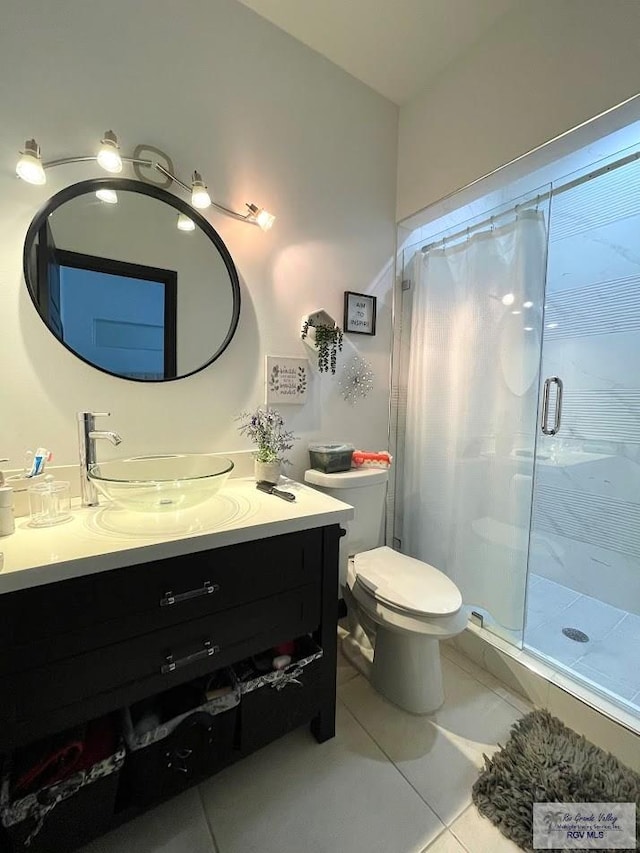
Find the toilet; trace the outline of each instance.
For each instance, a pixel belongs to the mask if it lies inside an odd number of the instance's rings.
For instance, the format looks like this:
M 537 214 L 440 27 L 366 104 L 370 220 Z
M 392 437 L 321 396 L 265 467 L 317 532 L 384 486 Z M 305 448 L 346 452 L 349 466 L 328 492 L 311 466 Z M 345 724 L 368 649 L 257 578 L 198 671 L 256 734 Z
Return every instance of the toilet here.
M 433 566 L 383 546 L 388 469 L 365 468 L 330 474 L 313 469 L 305 471 L 305 483 L 355 507 L 354 519 L 347 525 L 347 535 L 341 539 L 339 592 L 347 606 L 349 631 L 342 641 L 343 652 L 349 661 L 368 677 L 375 689 L 396 705 L 414 714 L 425 714 L 435 711 L 444 702 L 439 642 L 458 634 L 466 627 L 467 617 L 458 588 L 446 575 Z

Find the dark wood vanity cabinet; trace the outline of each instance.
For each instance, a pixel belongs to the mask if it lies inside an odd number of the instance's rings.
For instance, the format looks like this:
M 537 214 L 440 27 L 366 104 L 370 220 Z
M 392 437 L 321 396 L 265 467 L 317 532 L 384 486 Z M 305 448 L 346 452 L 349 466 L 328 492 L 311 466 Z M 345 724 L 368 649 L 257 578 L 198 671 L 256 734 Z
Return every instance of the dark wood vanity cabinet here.
M 311 634 L 323 653 L 315 680 L 312 700 L 307 697 L 304 713 L 320 743 L 334 735 L 338 555 L 339 525 L 332 525 L 130 566 L 0 595 L 0 755 L 42 737 L 114 711 L 225 666 L 231 665 L 284 641 Z M 238 757 L 284 732 L 276 728 L 274 734 L 254 731 L 238 735 Z

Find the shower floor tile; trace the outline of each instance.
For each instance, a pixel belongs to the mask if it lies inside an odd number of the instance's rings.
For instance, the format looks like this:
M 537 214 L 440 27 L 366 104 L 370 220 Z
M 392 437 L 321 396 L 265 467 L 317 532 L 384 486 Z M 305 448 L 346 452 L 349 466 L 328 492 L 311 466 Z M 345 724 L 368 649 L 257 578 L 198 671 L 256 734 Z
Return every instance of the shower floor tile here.
M 535 582 L 529 584 L 526 603 L 527 627 L 532 630 L 554 618 L 580 597 L 579 593 L 569 589 L 555 582 L 533 574 L 531 579 L 538 578 Z
M 620 623 L 615 628 L 612 634 L 622 642 L 633 646 L 640 643 L 640 616 L 629 612 Z
M 623 679 L 614 677 L 614 676 L 600 672 L 588 664 L 589 656 L 585 656 L 585 658 L 574 665 L 574 671 L 578 674 L 582 675 L 595 684 L 600 686 L 611 693 L 627 700 L 633 701 L 638 691 L 638 685 L 630 683 Z
M 634 652 L 640 642 L 640 617 L 585 595 L 580 595 L 552 581 L 532 575 L 528 596 L 531 607 L 527 607 L 527 626 L 524 637 L 524 646 L 551 659 L 567 669 L 627 702 L 638 705 L 640 697 L 640 672 Z M 589 636 L 589 641 L 583 644 L 568 638 L 561 633 L 565 627 L 576 628 Z M 558 607 L 558 602 L 566 602 L 572 595 L 574 600 L 564 607 Z M 540 613 L 546 613 L 546 618 L 540 623 Z
M 584 645 L 568 638 L 561 632 L 566 623 L 564 619 L 560 619 L 556 616 L 555 620 L 542 623 L 533 630 L 529 631 L 525 630 L 525 646 L 536 650 L 566 666 L 571 666 L 584 656 Z
M 619 641 L 614 636 L 610 635 L 603 640 L 594 644 L 592 648 L 584 656 L 580 662 L 589 666 L 606 677 L 630 686 L 640 690 L 640 674 L 638 670 L 637 650 Z
M 622 610 L 590 597 L 582 595 L 561 613 L 563 627 L 570 627 L 577 628 L 587 634 L 591 641 L 599 641 L 608 635 L 624 618 L 628 614 Z

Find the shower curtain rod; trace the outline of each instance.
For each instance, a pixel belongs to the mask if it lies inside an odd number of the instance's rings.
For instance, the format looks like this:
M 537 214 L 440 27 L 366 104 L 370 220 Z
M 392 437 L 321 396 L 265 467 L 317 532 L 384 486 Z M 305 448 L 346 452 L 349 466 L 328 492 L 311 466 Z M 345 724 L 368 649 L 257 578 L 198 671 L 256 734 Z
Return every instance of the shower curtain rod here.
M 640 159 L 640 151 L 637 151 L 614 162 L 558 186 L 536 196 L 535 201 L 536 206 L 543 200 L 574 188 L 579 185 Z M 420 251 L 424 253 L 449 241 L 466 236 L 471 232 L 490 224 L 493 224 L 495 220 L 514 211 L 517 213 L 519 209 L 533 205 L 535 199 L 531 198 L 529 201 L 514 205 L 515 207 L 501 213 L 489 216 L 472 226 L 466 227 L 422 246 Z

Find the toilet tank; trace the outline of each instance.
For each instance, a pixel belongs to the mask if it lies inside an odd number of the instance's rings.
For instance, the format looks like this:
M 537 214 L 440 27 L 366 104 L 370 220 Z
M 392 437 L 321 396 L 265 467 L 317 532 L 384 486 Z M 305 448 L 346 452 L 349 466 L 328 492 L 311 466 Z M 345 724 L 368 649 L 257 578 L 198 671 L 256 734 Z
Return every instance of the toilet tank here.
M 346 583 L 347 558 L 359 552 L 370 550 L 384 544 L 388 469 L 363 468 L 330 474 L 313 469 L 306 470 L 304 478 L 306 483 L 354 507 L 354 519 L 344 524 L 348 535 L 341 540 L 340 569 L 340 584 Z

